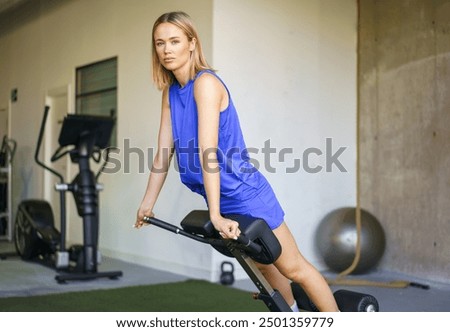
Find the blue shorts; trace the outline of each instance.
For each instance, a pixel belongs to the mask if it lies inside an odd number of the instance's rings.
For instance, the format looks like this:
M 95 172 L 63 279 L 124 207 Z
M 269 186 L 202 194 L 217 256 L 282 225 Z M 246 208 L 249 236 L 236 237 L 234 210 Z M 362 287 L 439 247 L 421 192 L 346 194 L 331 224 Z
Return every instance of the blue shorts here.
M 272 188 L 265 178 L 261 176 L 256 187 L 243 183 L 240 188 L 238 197 L 221 197 L 221 214 L 239 214 L 253 217 L 263 219 L 269 226 L 273 230 L 280 226 L 283 222 L 285 213 L 279 203 Z

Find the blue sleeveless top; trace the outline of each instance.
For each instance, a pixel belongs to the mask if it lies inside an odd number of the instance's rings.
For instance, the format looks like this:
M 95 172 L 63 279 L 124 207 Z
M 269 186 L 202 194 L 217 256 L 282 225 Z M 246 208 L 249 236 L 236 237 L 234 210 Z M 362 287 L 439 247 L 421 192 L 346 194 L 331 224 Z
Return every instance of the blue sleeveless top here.
M 220 113 L 217 159 L 220 172 L 220 209 L 222 214 L 241 214 L 264 219 L 273 230 L 283 222 L 284 213 L 275 196 L 272 189 L 267 181 L 251 162 L 244 140 L 239 121 L 237 112 L 233 104 L 229 91 L 221 79 L 213 71 L 201 71 L 182 88 L 176 81 L 169 87 L 169 99 L 171 115 L 173 137 L 178 168 L 182 182 L 190 189 L 206 198 L 201 165 L 199 156 L 198 131 L 198 120 L 197 107 L 194 96 L 194 83 L 196 78 L 205 73 L 211 74 L 220 80 L 226 89 L 229 97 L 229 106 Z

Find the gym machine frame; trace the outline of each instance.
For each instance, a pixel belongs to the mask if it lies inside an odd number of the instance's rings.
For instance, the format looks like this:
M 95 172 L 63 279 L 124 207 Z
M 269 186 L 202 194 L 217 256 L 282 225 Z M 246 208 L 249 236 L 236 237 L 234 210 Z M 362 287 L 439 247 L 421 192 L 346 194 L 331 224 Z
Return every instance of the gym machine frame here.
M 271 264 L 281 255 L 281 246 L 273 233 L 263 220 L 240 215 L 230 215 L 226 217 L 236 221 L 240 224 L 241 234 L 236 240 L 223 239 L 214 228 L 209 218 L 209 212 L 205 210 L 193 210 L 185 217 L 181 223 L 182 228 L 153 217 L 144 217 L 145 222 L 163 229 L 212 246 L 222 254 L 236 259 L 251 279 L 259 292 L 254 294 L 254 298 L 263 301 L 271 312 L 288 312 L 292 311 L 278 290 L 273 289 L 257 267 L 254 261 L 264 264 Z M 371 295 L 344 290 L 338 290 L 334 295 L 341 311 L 379 311 L 378 301 Z M 318 311 L 314 304 L 309 300 L 299 285 L 291 283 L 293 292 L 300 309 L 307 311 Z
M 11 241 L 13 236 L 12 225 L 13 225 L 11 217 L 12 217 L 11 209 L 12 205 L 12 166 L 17 146 L 16 140 L 9 139 L 6 134 L 2 140 L 0 148 L 0 240 L 6 239 L 7 241 Z M 7 254 L 2 254 L 1 258 L 9 255 Z

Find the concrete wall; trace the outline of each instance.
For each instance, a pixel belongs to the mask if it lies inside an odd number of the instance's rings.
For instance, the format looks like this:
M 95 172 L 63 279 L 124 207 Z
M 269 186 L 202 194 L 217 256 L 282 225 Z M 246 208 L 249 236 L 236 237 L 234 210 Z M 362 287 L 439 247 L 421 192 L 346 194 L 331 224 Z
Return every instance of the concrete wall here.
M 387 248 L 382 264 L 382 268 L 407 273 L 419 277 L 449 282 L 450 269 L 450 168 L 450 1 L 405 0 L 399 1 L 360 0 L 359 61 L 359 107 L 361 118 L 361 149 L 362 205 L 378 217 L 387 234 Z
M 352 0 L 285 0 L 281 1 L 257 0 L 204 0 L 200 1 L 164 0 L 65 0 L 61 1 L 42 0 L 28 2 L 19 13 L 0 19 L 0 107 L 7 106 L 11 88 L 18 88 L 19 100 L 11 105 L 12 137 L 18 141 L 18 154 L 15 165 L 14 204 L 26 198 L 43 196 L 43 171 L 33 164 L 33 154 L 46 94 L 52 91 L 68 91 L 69 105 L 73 104 L 75 67 L 114 56 L 118 56 L 118 138 L 120 154 L 114 156 L 123 166 L 118 172 L 101 176 L 106 189 L 100 195 L 101 209 L 100 247 L 105 255 L 194 277 L 216 280 L 222 258 L 208 247 L 152 227 L 145 228 L 138 232 L 131 227 L 146 185 L 150 163 L 125 146 L 142 150 L 145 158 L 151 157 L 151 148 L 155 148 L 160 114 L 160 94 L 152 85 L 150 71 L 150 50 L 151 28 L 155 18 L 165 11 L 182 9 L 189 13 L 196 22 L 209 60 L 228 85 L 238 109 L 248 146 L 260 150 L 251 156 L 260 161 L 260 169 L 269 178 L 286 212 L 286 218 L 305 256 L 322 269 L 322 262 L 315 252 L 314 233 L 320 219 L 333 208 L 355 204 L 356 48 L 356 3 Z M 203 199 L 193 194 L 180 184 L 178 173 L 172 168 L 155 210 L 158 217 L 177 223 L 190 210 L 205 207 Z M 326 170 L 327 137 L 332 139 L 328 147 L 329 154 L 346 147 L 339 159 L 346 171 L 341 171 L 333 164 L 330 172 Z M 69 227 L 69 242 L 81 241 L 80 221 L 75 217 L 72 203 L 72 214 Z M 305 170 L 304 151 L 310 148 L 320 149 L 322 155 L 310 154 L 307 166 L 321 171 L 315 173 Z M 276 150 L 267 161 L 261 150 L 268 139 Z M 283 161 L 277 154 L 284 148 L 291 149 Z M 301 160 L 300 168 L 289 172 L 296 160 Z M 145 173 L 138 170 L 144 163 Z

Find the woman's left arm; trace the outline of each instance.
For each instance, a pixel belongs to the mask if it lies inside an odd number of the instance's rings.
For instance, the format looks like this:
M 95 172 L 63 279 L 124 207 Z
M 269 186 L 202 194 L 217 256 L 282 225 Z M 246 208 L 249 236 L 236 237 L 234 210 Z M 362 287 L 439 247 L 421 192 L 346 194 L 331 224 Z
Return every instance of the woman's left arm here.
M 220 211 L 220 171 L 217 156 L 219 129 L 220 112 L 223 104 L 228 102 L 228 95 L 226 90 L 222 83 L 212 74 L 205 73 L 195 80 L 194 87 L 194 95 L 198 111 L 198 125 L 199 155 L 202 168 L 204 184 L 209 208 L 210 217 L 215 229 L 219 231 L 222 237 L 227 238 L 237 238 L 240 233 L 237 222 L 222 217 Z

